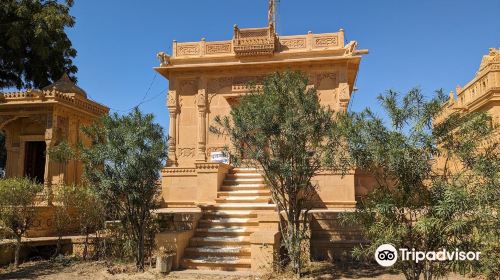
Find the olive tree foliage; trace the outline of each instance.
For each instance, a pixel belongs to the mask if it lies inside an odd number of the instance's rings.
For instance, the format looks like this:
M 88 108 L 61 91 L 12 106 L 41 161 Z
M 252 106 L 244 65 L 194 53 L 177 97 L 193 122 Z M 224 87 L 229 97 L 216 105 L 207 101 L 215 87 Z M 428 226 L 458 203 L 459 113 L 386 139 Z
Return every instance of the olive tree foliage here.
M 483 113 L 464 113 L 456 112 L 449 115 L 442 114 L 446 98 L 439 90 L 433 99 L 426 99 L 419 89 L 413 89 L 403 96 L 393 90 L 377 97 L 389 119 L 385 120 L 367 109 L 361 113 L 354 113 L 344 120 L 345 137 L 353 165 L 371 174 L 376 180 L 372 191 L 359 202 L 355 213 L 347 213 L 341 218 L 346 222 L 360 224 L 366 237 L 371 243 L 354 251 L 356 255 L 372 256 L 379 245 L 389 243 L 398 248 L 428 252 L 442 250 L 481 251 L 480 261 L 427 261 L 398 260 L 394 267 L 402 272 L 407 279 L 430 279 L 442 277 L 451 271 L 463 273 L 479 270 L 491 276 L 498 275 L 499 233 L 499 147 L 498 138 L 490 137 L 495 129 L 491 126 L 490 117 Z
M 66 33 L 66 28 L 72 27 L 75 22 L 74 18 L 68 13 L 74 1 L 36 0 L 1 0 L 0 5 L 0 89 L 12 87 L 20 88 L 41 88 L 60 78 L 64 72 L 69 73 L 71 80 L 76 81 L 74 74 L 78 71 L 72 60 L 76 55 L 76 51 Z
M 150 227 L 153 222 L 151 211 L 158 207 L 158 200 L 159 190 L 158 181 L 167 156 L 167 139 L 161 126 L 154 122 L 153 114 L 143 114 L 136 108 L 128 114 L 120 116 L 116 113 L 108 116 L 104 116 L 100 121 L 82 129 L 85 136 L 92 142 L 90 146 L 80 145 L 80 156 L 85 164 L 84 174 L 88 184 L 95 188 L 104 203 L 111 218 L 120 220 L 128 238 L 133 241 L 135 248 L 135 262 L 138 270 L 144 270 L 146 230 Z
M 22 236 L 32 227 L 35 214 L 35 203 L 37 195 L 43 190 L 43 185 L 37 183 L 27 178 L 9 178 L 0 180 L 0 227 L 8 231 L 8 233 L 14 236 L 16 240 L 15 256 L 14 263 L 16 267 L 19 265 L 19 257 L 22 244 Z
M 302 252 L 303 242 L 309 238 L 308 233 L 307 214 L 312 205 L 312 201 L 316 193 L 316 186 L 311 179 L 323 168 L 332 167 L 332 159 L 340 145 L 337 137 L 332 137 L 334 123 L 332 111 L 320 104 L 316 90 L 308 85 L 307 78 L 299 72 L 288 72 L 272 74 L 264 79 L 262 88 L 254 86 L 250 93 L 241 97 L 237 106 L 232 109 L 229 116 L 215 118 L 215 125 L 210 127 L 210 132 L 229 138 L 233 146 L 228 150 L 235 165 L 247 164 L 252 165 L 261 170 L 275 202 L 283 218 L 281 225 L 282 242 L 295 273 L 300 274 L 303 263 Z

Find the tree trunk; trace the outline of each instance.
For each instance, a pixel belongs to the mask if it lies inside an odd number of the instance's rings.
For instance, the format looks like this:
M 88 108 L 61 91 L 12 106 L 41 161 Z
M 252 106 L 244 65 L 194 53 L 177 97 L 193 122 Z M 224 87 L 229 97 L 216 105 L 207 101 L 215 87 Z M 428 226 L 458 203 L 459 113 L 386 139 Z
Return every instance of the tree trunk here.
M 88 242 L 89 236 L 88 232 L 86 232 L 84 244 L 83 256 L 83 260 L 87 260 L 88 246 Z
M 144 227 L 141 227 L 139 230 L 139 234 L 137 242 L 137 249 L 136 266 L 138 271 L 143 272 L 144 270 Z
M 19 237 L 16 237 L 16 244 L 15 253 L 14 264 L 16 268 L 19 266 L 19 260 L 20 252 L 22 245 L 21 236 L 17 236 Z

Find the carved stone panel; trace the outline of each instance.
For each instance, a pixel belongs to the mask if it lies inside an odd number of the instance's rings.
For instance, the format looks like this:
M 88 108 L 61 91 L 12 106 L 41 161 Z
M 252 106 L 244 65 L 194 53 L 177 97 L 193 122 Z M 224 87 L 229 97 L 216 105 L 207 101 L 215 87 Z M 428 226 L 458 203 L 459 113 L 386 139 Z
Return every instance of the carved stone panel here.
M 186 157 L 193 158 L 195 155 L 195 148 L 185 147 L 179 147 L 178 150 L 178 156 L 181 157 Z
M 206 54 L 214 54 L 231 53 L 231 43 L 207 43 L 206 46 Z
M 292 39 L 281 39 L 280 42 L 281 45 L 283 50 L 294 49 L 302 49 L 306 48 L 306 38 L 294 38 Z
M 338 45 L 338 40 L 337 36 L 329 36 L 325 37 L 315 37 L 314 40 L 314 47 L 318 48 L 323 47 L 339 46 Z
M 180 56 L 184 56 L 197 55 L 200 53 L 200 49 L 198 44 L 183 44 L 177 46 L 177 55 Z

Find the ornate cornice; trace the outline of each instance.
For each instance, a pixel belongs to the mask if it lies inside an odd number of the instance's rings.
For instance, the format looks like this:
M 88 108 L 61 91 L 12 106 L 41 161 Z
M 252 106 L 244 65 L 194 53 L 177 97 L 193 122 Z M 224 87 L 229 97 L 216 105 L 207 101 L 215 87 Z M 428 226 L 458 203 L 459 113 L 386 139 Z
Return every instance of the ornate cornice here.
M 63 93 L 53 89 L 51 90 L 30 90 L 23 92 L 7 92 L 2 94 L 0 98 L 0 106 L 12 104 L 18 105 L 27 104 L 34 105 L 39 104 L 41 105 L 51 103 L 61 103 L 73 107 L 98 115 L 103 115 L 108 113 L 110 109 L 96 102 L 87 99 L 80 95 L 72 93 Z

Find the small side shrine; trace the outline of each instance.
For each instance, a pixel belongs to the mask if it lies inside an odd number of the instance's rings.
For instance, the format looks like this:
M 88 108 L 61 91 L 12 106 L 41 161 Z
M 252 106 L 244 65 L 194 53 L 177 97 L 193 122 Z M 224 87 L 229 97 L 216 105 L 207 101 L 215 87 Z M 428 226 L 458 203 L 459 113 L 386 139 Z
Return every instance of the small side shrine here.
M 71 160 L 64 164 L 51 160 L 47 152 L 49 148 L 65 141 L 72 146 L 76 145 L 81 139 L 80 127 L 89 124 L 99 117 L 108 113 L 108 108 L 87 98 L 86 92 L 74 84 L 65 73 L 58 81 L 41 89 L 32 89 L 20 92 L 9 92 L 0 94 L 0 128 L 5 135 L 5 146 L 7 153 L 5 171 L 6 177 L 19 177 L 26 176 L 44 184 L 46 195 L 51 193 L 52 186 L 59 184 L 70 184 L 79 182 L 82 175 L 82 162 Z M 41 204 L 51 205 L 51 194 L 42 199 Z

